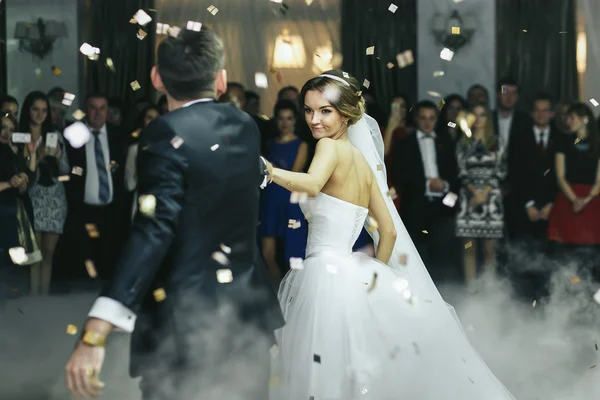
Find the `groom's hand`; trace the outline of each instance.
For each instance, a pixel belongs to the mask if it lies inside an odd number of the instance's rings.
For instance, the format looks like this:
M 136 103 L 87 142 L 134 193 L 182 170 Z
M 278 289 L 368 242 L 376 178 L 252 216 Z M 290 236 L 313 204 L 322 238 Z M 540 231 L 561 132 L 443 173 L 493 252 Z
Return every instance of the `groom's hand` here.
M 66 384 L 69 391 L 77 397 L 94 398 L 101 396 L 101 389 L 106 385 L 98 379 L 103 365 L 106 349 L 102 346 L 90 346 L 80 341 L 77 345 L 66 366 Z

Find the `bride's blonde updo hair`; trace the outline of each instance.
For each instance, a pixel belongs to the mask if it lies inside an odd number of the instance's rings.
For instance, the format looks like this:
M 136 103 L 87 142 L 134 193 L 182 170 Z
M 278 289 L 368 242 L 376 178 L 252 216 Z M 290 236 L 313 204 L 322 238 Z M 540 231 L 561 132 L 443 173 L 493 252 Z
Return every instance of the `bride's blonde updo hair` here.
M 321 75 L 313 78 L 306 82 L 302 88 L 300 95 L 300 103 L 304 108 L 304 102 L 307 91 L 314 90 L 327 94 L 332 93 L 326 97 L 334 107 L 343 117 L 348 119 L 348 125 L 354 124 L 360 120 L 365 110 L 365 102 L 357 80 L 349 74 L 339 70 L 330 70 L 325 72 Z M 331 76 L 335 77 L 340 79 L 331 78 Z M 324 76 L 325 75 L 330 75 L 330 77 Z

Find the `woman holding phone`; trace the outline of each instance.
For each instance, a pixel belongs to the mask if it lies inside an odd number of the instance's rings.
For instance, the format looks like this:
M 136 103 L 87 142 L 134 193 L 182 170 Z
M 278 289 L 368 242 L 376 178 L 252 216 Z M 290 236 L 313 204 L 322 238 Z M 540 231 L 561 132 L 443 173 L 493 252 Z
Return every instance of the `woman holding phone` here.
M 50 288 L 53 256 L 59 238 L 62 233 L 67 214 L 67 203 L 65 191 L 63 184 L 58 178 L 69 174 L 69 166 L 62 136 L 59 132 L 53 132 L 48 99 L 43 92 L 35 91 L 28 94 L 23 104 L 19 126 L 21 132 L 30 133 L 32 142 L 36 144 L 36 150 L 38 162 L 38 171 L 35 181 L 29 186 L 29 194 L 33 205 L 34 219 L 34 228 L 38 245 L 42 253 L 42 262 L 31 267 L 30 284 L 30 294 L 35 295 L 39 294 L 48 295 Z

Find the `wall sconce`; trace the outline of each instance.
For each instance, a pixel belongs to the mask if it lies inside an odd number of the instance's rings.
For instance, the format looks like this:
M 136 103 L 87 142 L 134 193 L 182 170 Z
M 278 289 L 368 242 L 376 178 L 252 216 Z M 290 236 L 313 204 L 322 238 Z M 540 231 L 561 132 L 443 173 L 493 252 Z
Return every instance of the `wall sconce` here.
M 455 52 L 464 46 L 469 43 L 474 34 L 476 26 L 475 18 L 468 13 L 463 19 L 455 9 L 449 17 L 439 14 L 433 15 L 431 29 L 438 43 Z
M 276 39 L 274 50 L 273 63 L 273 68 L 303 68 L 306 63 L 306 55 L 303 40 L 301 36 L 290 36 L 288 30 L 284 29 L 281 34 Z
M 45 21 L 40 18 L 35 23 L 17 22 L 14 37 L 19 40 L 19 50 L 27 52 L 41 59 L 42 59 L 52 51 L 54 43 L 59 39 L 67 36 L 66 24 L 64 22 L 50 21 Z

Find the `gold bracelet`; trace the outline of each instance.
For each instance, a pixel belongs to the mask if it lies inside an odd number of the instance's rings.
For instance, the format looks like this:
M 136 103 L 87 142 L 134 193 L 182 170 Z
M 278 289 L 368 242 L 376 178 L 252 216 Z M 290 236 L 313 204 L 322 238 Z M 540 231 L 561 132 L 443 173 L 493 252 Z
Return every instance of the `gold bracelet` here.
M 84 331 L 84 332 L 81 338 L 81 341 L 86 344 L 91 346 L 98 347 L 104 347 L 106 343 L 106 336 L 94 331 Z

